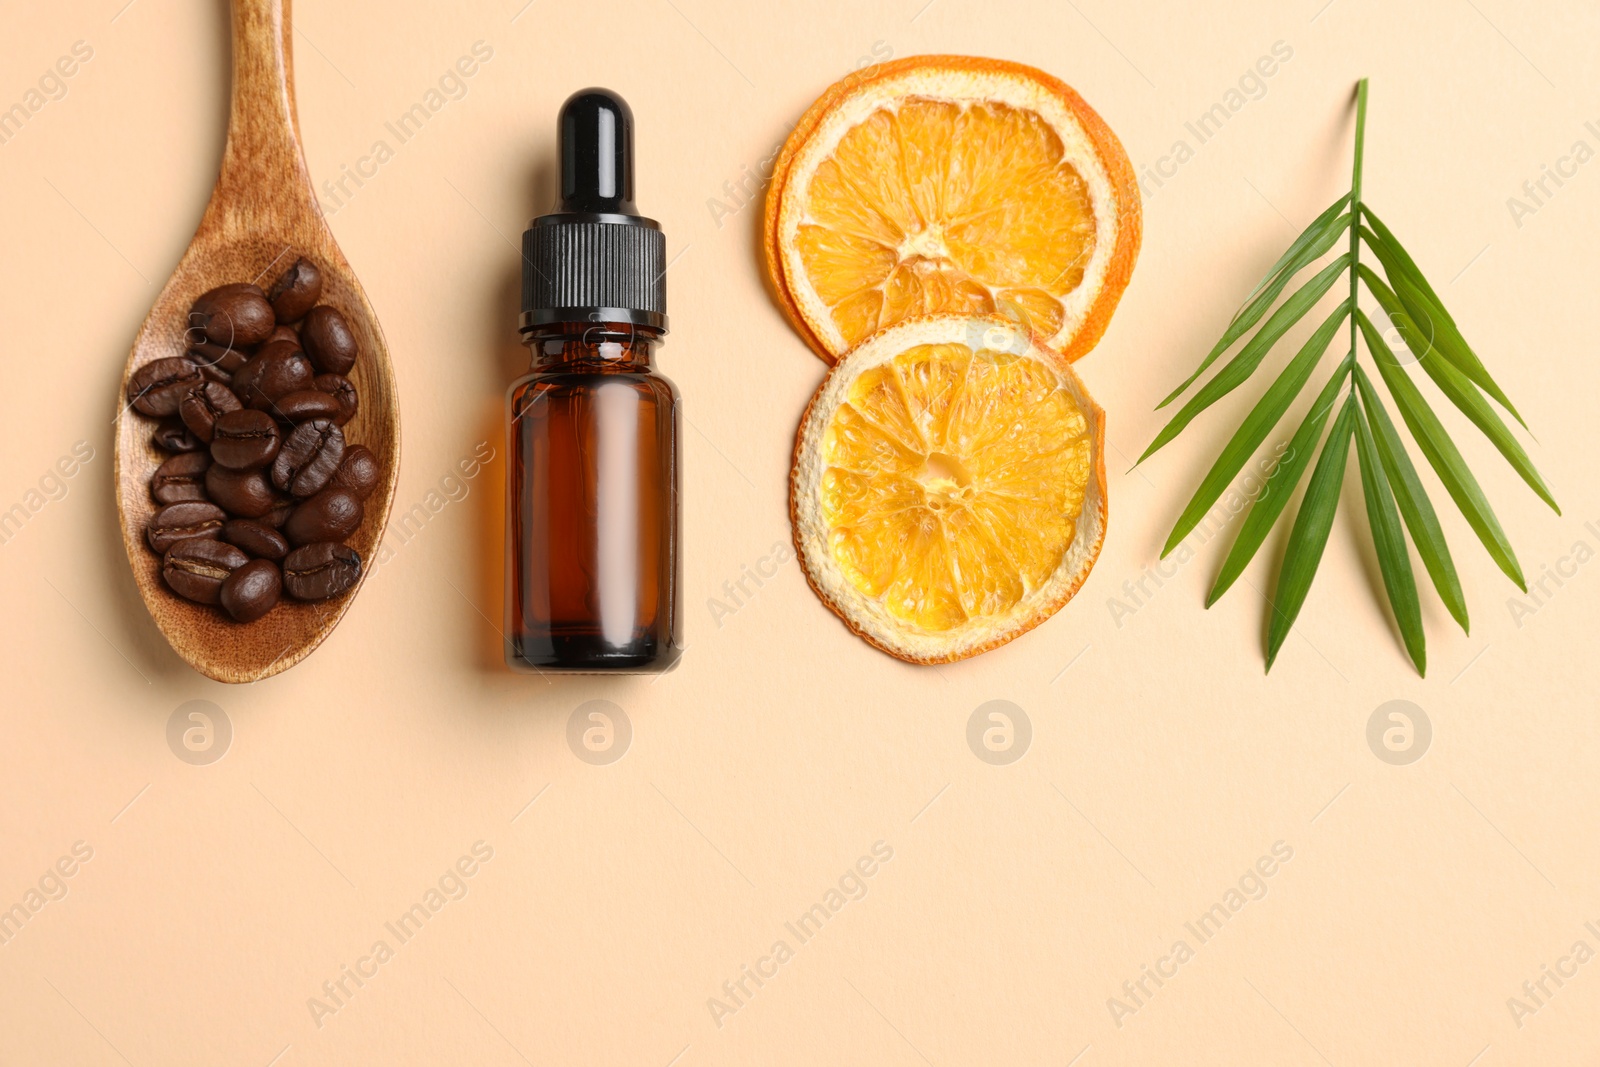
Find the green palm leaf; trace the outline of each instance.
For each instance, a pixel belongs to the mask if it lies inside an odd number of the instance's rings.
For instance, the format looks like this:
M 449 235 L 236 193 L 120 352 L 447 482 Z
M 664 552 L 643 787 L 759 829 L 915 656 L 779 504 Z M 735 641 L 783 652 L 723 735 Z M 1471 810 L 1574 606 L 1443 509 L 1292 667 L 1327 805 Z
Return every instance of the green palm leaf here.
M 1218 457 L 1196 491 L 1171 532 L 1161 555 L 1165 557 L 1192 531 L 1279 420 L 1309 379 L 1335 333 L 1352 308 L 1347 299 L 1317 329 L 1252 410 Z
M 1318 257 L 1313 256 L 1302 259 L 1301 254 L 1305 249 L 1318 242 L 1318 236 L 1323 230 L 1352 199 L 1347 192 L 1323 210 L 1302 232 L 1274 264 L 1245 301 L 1246 306 L 1275 279 L 1282 275 L 1291 275 L 1296 271 L 1284 269 L 1293 261 L 1301 260 L 1301 265 Z M 1236 313 L 1235 319 L 1245 310 L 1242 305 L 1240 311 Z
M 1367 419 L 1373 433 L 1377 452 L 1407 528 L 1442 601 L 1464 631 L 1469 633 L 1469 620 L 1463 592 L 1437 516 L 1395 427 L 1365 371 L 1356 365 L 1355 376 Z
M 1228 590 L 1252 559 L 1289 500 L 1312 457 L 1331 413 L 1340 387 L 1355 365 L 1353 351 L 1341 364 L 1319 394 L 1269 477 L 1261 493 L 1252 505 L 1206 600 L 1208 608 Z
M 1140 457 L 1140 463 L 1175 437 L 1200 413 L 1248 379 L 1277 340 L 1326 293 L 1352 261 L 1348 252 L 1334 260 L 1287 300 L 1266 322 L 1248 344 L 1174 416 Z
M 1424 370 L 1442 391 L 1490 440 L 1533 491 L 1559 515 L 1561 509 L 1522 447 L 1515 439 L 1510 430 L 1484 399 L 1475 386 L 1448 363 L 1432 358 L 1423 358 L 1421 362 Z
M 1360 267 L 1361 276 L 1426 372 L 1446 395 L 1490 440 L 1535 493 L 1559 514 L 1559 507 L 1526 453 L 1507 427 L 1464 374 L 1439 355 L 1440 350 L 1429 342 L 1426 327 L 1420 327 L 1400 304 L 1396 296 L 1368 268 Z
M 1250 293 L 1199 366 L 1157 406 L 1159 411 L 1186 393 L 1237 342 L 1255 330 L 1238 352 L 1171 416 L 1139 458 L 1140 464 L 1183 432 L 1194 419 L 1249 379 L 1280 340 L 1348 271 L 1349 296 L 1314 332 L 1250 409 L 1179 513 L 1160 555 L 1165 558 L 1200 525 L 1304 390 L 1345 317 L 1351 318 L 1350 351 L 1319 392 L 1246 514 L 1205 602 L 1208 608 L 1238 580 L 1284 512 L 1308 468 L 1312 472 L 1291 526 L 1269 605 L 1265 665 L 1269 672 L 1304 604 L 1331 532 L 1353 443 L 1357 454 L 1366 515 L 1390 609 L 1404 647 L 1419 673 L 1426 673 L 1426 644 L 1417 579 L 1409 552 L 1413 543 L 1440 599 L 1465 632 L 1470 627 L 1465 597 L 1438 515 L 1377 389 L 1358 359 L 1359 333 L 1411 436 L 1489 555 L 1514 583 L 1527 590 L 1519 562 L 1479 484 L 1413 379 L 1358 305 L 1359 286 L 1366 284 L 1434 384 L 1491 442 L 1536 494 L 1560 514 L 1553 496 L 1496 406 L 1524 422 L 1465 338 L 1416 262 L 1362 198 L 1362 178 L 1368 82 L 1358 81 L 1351 188 L 1306 227 Z M 1346 233 L 1350 246 L 1273 309 L 1296 275 L 1321 258 Z M 1362 260 L 1363 246 L 1375 257 L 1383 278 Z M 1335 418 L 1332 411 L 1347 382 L 1352 383 Z
M 1156 406 L 1163 409 L 1190 387 L 1216 359 L 1255 324 L 1272 304 L 1295 274 L 1327 252 L 1345 229 L 1352 224 L 1352 214 L 1335 217 L 1350 198 L 1348 193 L 1333 203 L 1303 231 L 1267 273 L 1236 313 L 1222 336 L 1192 374 Z
M 1403 304 L 1418 322 L 1429 329 L 1427 335 L 1457 369 L 1492 397 L 1526 428 L 1525 421 L 1462 335 L 1437 294 L 1405 249 L 1368 206 L 1362 204 L 1362 211 L 1373 230 L 1361 228 L 1361 236 L 1377 256 Z
M 1358 459 L 1368 520 L 1381 574 L 1396 622 L 1407 650 L 1419 673 L 1426 675 L 1426 650 L 1418 594 L 1398 511 L 1368 426 L 1359 409 L 1352 405 Z
M 1271 603 L 1272 613 L 1268 630 L 1266 669 L 1270 670 L 1302 607 L 1325 548 L 1338 502 L 1354 425 L 1353 395 L 1348 397 L 1327 439 L 1312 475 L 1291 531 L 1281 570 Z
M 1480 487 L 1446 432 L 1414 384 L 1390 351 L 1369 319 L 1358 308 L 1356 318 L 1372 356 L 1413 437 L 1468 522 L 1498 566 L 1525 592 L 1526 585 L 1514 553 Z

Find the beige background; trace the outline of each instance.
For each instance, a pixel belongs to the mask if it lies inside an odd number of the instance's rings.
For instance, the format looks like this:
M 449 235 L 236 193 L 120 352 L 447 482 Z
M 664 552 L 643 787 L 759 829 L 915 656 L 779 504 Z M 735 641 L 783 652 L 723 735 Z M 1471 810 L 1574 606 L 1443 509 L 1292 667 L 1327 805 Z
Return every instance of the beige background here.
M 134 332 L 192 234 L 216 170 L 226 114 L 226 10 L 211 0 L 11 4 L 0 40 L 0 107 L 15 103 L 80 39 L 94 55 L 0 152 L 2 507 L 54 493 L 0 549 L 5 693 L 0 765 L 0 908 L 19 903 L 78 841 L 92 858 L 0 950 L 0 1062 L 20 1064 L 1149 1064 L 1580 1064 L 1600 1057 L 1600 962 L 1560 964 L 1579 940 L 1600 951 L 1595 702 L 1600 489 L 1593 474 L 1599 162 L 1589 162 L 1518 226 L 1506 202 L 1583 140 L 1600 149 L 1600 18 L 1591 5 L 1474 0 L 1173 4 L 904 2 L 754 5 L 722 0 L 299 3 L 295 41 L 301 125 L 312 174 L 334 180 L 480 39 L 494 58 L 330 220 L 383 321 L 399 374 L 405 436 L 397 515 L 442 486 L 450 502 L 380 568 L 326 646 L 286 675 L 229 689 L 184 668 L 151 625 L 127 572 L 109 488 L 117 380 Z M 1112 330 L 1078 369 L 1109 413 L 1112 518 L 1103 558 L 1076 602 L 1029 636 L 975 661 L 931 671 L 900 665 L 855 640 L 815 600 L 792 561 L 720 620 L 707 602 L 787 542 L 785 482 L 793 425 L 823 371 L 764 296 L 753 253 L 757 208 L 714 211 L 824 86 L 861 62 L 937 50 L 1034 63 L 1074 84 L 1120 134 L 1137 166 L 1151 165 L 1278 40 L 1293 58 L 1146 203 L 1145 251 Z M 1528 446 L 1566 510 L 1546 511 L 1480 437 L 1449 415 L 1529 574 L 1570 573 L 1525 607 L 1436 490 L 1474 618 L 1470 638 L 1427 595 L 1430 677 L 1413 675 L 1380 605 L 1355 482 L 1296 634 L 1267 678 L 1259 649 L 1267 560 L 1209 614 L 1200 603 L 1221 556 L 1214 542 L 1137 604 L 1127 596 L 1258 382 L 1135 473 L 1127 466 L 1160 425 L 1151 405 L 1197 361 L 1266 264 L 1347 182 L 1351 83 L 1373 77 L 1366 190 L 1415 253 L 1539 437 Z M 598 82 L 625 93 L 637 112 L 641 205 L 669 234 L 672 333 L 661 363 L 686 395 L 686 661 L 661 680 L 527 679 L 499 668 L 500 395 L 523 361 L 513 339 L 517 235 L 545 200 L 554 111 L 569 91 Z M 1409 767 L 1380 762 L 1365 740 L 1368 717 L 1389 700 L 1412 700 L 1432 721 L 1432 747 Z M 168 718 L 190 699 L 220 705 L 234 732 L 224 759 L 193 767 L 168 749 Z M 982 763 L 966 743 L 968 717 L 990 699 L 1026 709 L 1032 745 L 1009 767 Z M 580 762 L 566 738 L 574 708 L 599 698 L 626 710 L 632 748 L 607 767 Z M 386 929 L 481 840 L 494 854 L 407 944 Z M 893 857 L 805 944 L 786 929 L 881 841 Z M 1185 930 L 1278 843 L 1293 854 L 1208 943 Z M 1106 1002 L 1183 939 L 1194 955 L 1118 1026 Z M 320 1020 L 307 1003 L 382 939 L 394 955 Z M 1518 1025 L 1506 1003 L 1547 965 L 1577 972 Z M 782 939 L 794 954 L 737 1003 L 722 991 Z M 95 458 L 61 484 L 45 476 L 81 439 Z M 445 480 L 485 440 L 498 458 L 473 480 Z

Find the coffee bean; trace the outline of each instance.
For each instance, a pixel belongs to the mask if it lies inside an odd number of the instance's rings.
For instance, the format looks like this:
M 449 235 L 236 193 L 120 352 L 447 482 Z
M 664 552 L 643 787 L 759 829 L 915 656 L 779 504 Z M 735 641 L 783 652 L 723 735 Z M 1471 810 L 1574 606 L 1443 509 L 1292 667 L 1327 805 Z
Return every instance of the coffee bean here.
M 234 570 L 222 584 L 219 591 L 219 603 L 236 622 L 247 623 L 263 616 L 275 606 L 280 597 L 282 582 L 278 566 L 269 559 L 255 559 Z
M 297 425 L 285 440 L 272 466 L 272 480 L 275 485 L 297 497 L 308 497 L 320 491 L 326 486 L 342 460 L 344 451 L 343 432 L 331 420 L 317 419 Z
M 245 470 L 263 467 L 271 463 L 278 453 L 281 442 L 280 430 L 275 420 L 266 412 L 244 409 L 225 414 L 217 420 L 210 447 L 210 454 L 217 463 L 232 470 Z
M 180 595 L 192 601 L 207 604 L 218 604 L 223 585 L 236 570 L 248 564 L 249 559 L 240 549 L 213 539 L 192 538 L 174 543 L 164 554 L 162 574 L 167 585 Z
M 179 541 L 197 538 L 214 538 L 218 536 L 226 517 L 221 508 L 207 502 L 182 502 L 167 506 L 157 512 L 147 527 L 147 540 L 154 551 L 163 554 Z
M 351 445 L 346 448 L 343 460 L 333 479 L 333 485 L 348 489 L 364 500 L 369 496 L 378 484 L 380 473 L 377 457 L 364 445 Z
M 153 476 L 151 482 L 152 493 L 156 501 L 164 505 L 207 500 L 204 482 L 205 473 L 211 464 L 211 458 L 207 452 L 188 452 L 173 456 L 162 463 Z
M 300 600 L 318 600 L 340 595 L 355 585 L 361 574 L 361 559 L 359 553 L 345 545 L 329 541 L 300 547 L 290 553 L 283 563 L 283 585 L 290 595 Z
M 300 344 L 299 334 L 294 327 L 280 323 L 262 344 L 259 348 L 263 349 L 268 345 L 281 341 L 287 341 L 292 343 L 298 348 Z
M 337 422 L 342 407 L 336 397 L 319 389 L 313 388 L 285 394 L 276 401 L 273 408 L 273 414 L 280 419 L 290 423 L 298 423 L 319 419 L 325 419 Z
M 129 378 L 126 397 L 135 410 L 147 415 L 161 417 L 175 414 L 186 391 L 201 380 L 200 370 L 194 363 L 184 357 L 162 357 L 143 365 Z
M 319 372 L 347 375 L 354 366 L 357 355 L 357 342 L 344 316 L 332 306 L 322 305 L 311 309 L 300 326 L 302 342 Z
M 339 413 L 333 420 L 342 427 L 356 414 L 359 406 L 358 393 L 353 383 L 346 377 L 340 374 L 327 373 L 317 375 L 314 380 L 314 388 L 334 396 L 339 405 Z
M 179 405 L 179 414 L 188 429 L 199 439 L 208 443 L 212 440 L 216 422 L 222 415 L 240 410 L 241 404 L 232 391 L 226 386 L 216 382 L 205 382 L 190 389 Z
M 266 345 L 235 374 L 233 388 L 244 406 L 260 410 L 270 410 L 274 401 L 290 392 L 311 388 L 314 375 L 313 368 L 306 356 L 294 343 L 285 341 Z
M 220 534 L 221 539 L 240 548 L 255 557 L 273 560 L 281 560 L 289 553 L 290 546 L 287 540 L 275 529 L 261 522 L 244 519 L 232 519 L 225 523 Z
M 274 491 L 262 470 L 233 470 L 215 463 L 208 470 L 206 476 L 206 491 L 212 501 L 234 515 L 249 518 L 260 518 L 281 504 L 283 499 Z
M 186 357 L 204 370 L 208 368 L 232 374 L 242 367 L 249 357 L 247 353 L 240 348 L 216 344 L 209 341 L 201 341 L 190 345 Z
M 218 287 L 203 294 L 196 300 L 189 314 L 190 327 L 203 333 L 208 340 L 221 345 L 238 347 L 257 344 L 266 339 L 276 325 L 272 307 L 259 287 L 249 283 L 235 283 Z
M 284 323 L 298 321 L 314 307 L 322 292 L 322 279 L 319 269 L 306 258 L 300 257 L 283 273 L 269 291 L 268 298 L 278 321 Z
M 272 509 L 265 514 L 257 517 L 255 520 L 274 529 L 280 529 L 287 521 L 294 509 L 294 503 L 285 501 Z
M 317 303 L 323 294 L 321 269 L 306 257 L 297 255 L 267 293 L 251 282 L 223 285 L 203 293 L 191 307 L 183 355 L 149 361 L 128 378 L 127 400 L 137 412 L 164 420 L 152 435 L 152 445 L 169 455 L 151 477 L 151 493 L 161 506 L 145 530 L 150 547 L 161 555 L 164 580 L 175 593 L 198 603 L 217 604 L 235 620 L 246 624 L 267 615 L 283 593 L 307 601 L 347 594 L 362 577 L 360 553 L 342 543 L 364 522 L 364 500 L 375 491 L 383 475 L 377 457 L 366 447 L 347 443 L 342 428 L 359 413 L 359 393 L 349 376 L 358 357 L 358 343 L 348 320 L 334 307 Z
M 194 437 L 180 421 L 166 421 L 152 434 L 152 443 L 156 448 L 171 453 L 191 452 L 204 450 L 207 446 Z
M 364 516 L 364 508 L 360 498 L 348 490 L 336 487 L 326 489 L 296 506 L 283 528 L 283 532 L 292 545 L 302 545 L 326 541 L 341 541 L 358 529 Z

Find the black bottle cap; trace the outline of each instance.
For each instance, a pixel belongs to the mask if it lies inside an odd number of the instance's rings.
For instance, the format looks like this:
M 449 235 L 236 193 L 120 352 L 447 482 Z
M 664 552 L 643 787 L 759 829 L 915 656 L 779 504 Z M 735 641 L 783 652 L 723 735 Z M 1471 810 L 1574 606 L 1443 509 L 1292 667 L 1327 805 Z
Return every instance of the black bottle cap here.
M 634 204 L 632 113 L 625 101 L 609 90 L 591 87 L 569 96 L 559 114 L 560 201 L 555 212 L 534 218 L 523 236 L 523 285 L 520 330 L 525 334 L 542 325 L 563 322 L 622 322 L 666 331 L 665 276 L 665 239 L 657 221 L 638 215 Z

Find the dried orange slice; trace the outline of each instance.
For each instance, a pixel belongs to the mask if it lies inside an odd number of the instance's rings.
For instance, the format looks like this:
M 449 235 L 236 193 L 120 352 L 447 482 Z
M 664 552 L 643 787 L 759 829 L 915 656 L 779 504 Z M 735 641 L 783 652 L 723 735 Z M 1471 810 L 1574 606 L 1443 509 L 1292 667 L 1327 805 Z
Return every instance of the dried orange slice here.
M 813 589 L 851 629 L 882 650 L 910 662 L 937 663 L 967 658 L 1012 640 L 1057 612 L 1081 586 L 1099 553 L 1105 530 L 1104 416 L 1061 355 L 1039 344 L 1027 329 L 995 316 L 933 316 L 897 324 L 873 336 L 834 366 L 813 398 L 801 423 L 791 477 L 791 512 L 798 553 Z
M 793 325 L 829 363 L 877 330 L 915 316 L 937 313 L 999 314 L 1030 326 L 1043 342 L 1074 361 L 1092 348 L 1104 331 L 1131 274 L 1141 241 L 1141 206 L 1133 167 L 1116 136 L 1075 91 L 1050 75 L 1018 63 L 959 56 L 916 56 L 868 68 L 830 87 L 795 127 L 775 167 L 765 212 L 766 267 L 776 295 Z

